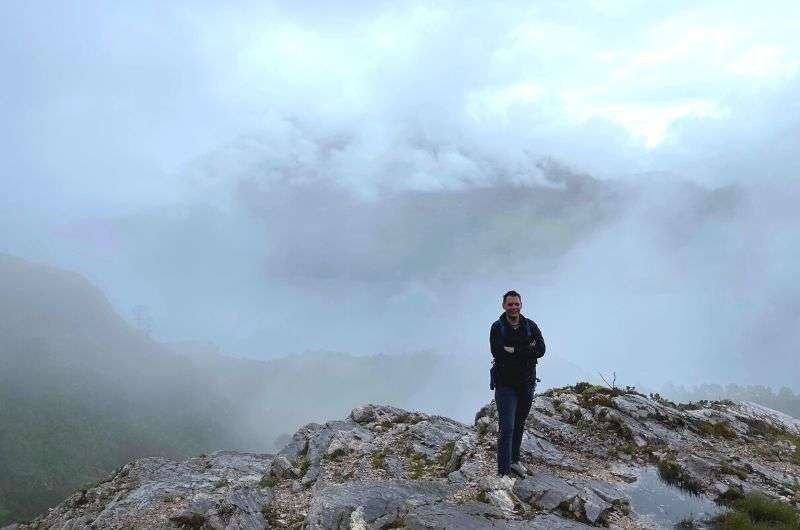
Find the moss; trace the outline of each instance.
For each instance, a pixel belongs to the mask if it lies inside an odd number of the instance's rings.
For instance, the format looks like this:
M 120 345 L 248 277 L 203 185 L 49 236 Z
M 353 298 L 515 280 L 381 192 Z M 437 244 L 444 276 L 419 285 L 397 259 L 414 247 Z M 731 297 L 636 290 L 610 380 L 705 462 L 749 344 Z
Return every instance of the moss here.
M 228 485 L 229 481 L 225 478 L 221 478 L 214 483 L 213 487 L 214 489 L 218 489 Z
M 744 480 L 749 476 L 750 470 L 742 467 L 737 466 L 728 461 L 724 460 L 720 463 L 719 471 L 724 474 L 736 476 L 742 480 Z
M 205 517 L 203 514 L 191 512 L 193 513 L 183 513 L 170 517 L 170 520 L 176 523 L 182 527 L 187 527 L 193 529 L 197 529 L 202 528 L 205 524 Z
M 669 459 L 659 461 L 658 468 L 659 475 L 663 481 L 667 483 L 694 493 L 698 493 L 702 491 L 702 485 L 687 473 L 675 460 Z
M 259 486 L 263 488 L 266 487 L 271 488 L 275 486 L 277 484 L 278 480 L 277 478 L 269 476 L 270 475 L 264 475 L 260 481 Z
M 308 456 L 304 454 L 297 457 L 294 462 L 294 466 L 300 470 L 300 476 L 304 476 L 309 468 L 310 467 L 310 463 L 307 457 Z
M 736 501 L 743 497 L 743 489 L 739 486 L 735 486 L 729 488 L 723 493 L 718 496 L 715 500 L 718 503 L 724 505 L 732 505 Z
M 721 529 L 741 530 L 757 529 L 796 530 L 800 525 L 800 515 L 790 504 L 771 499 L 762 494 L 753 493 L 744 496 L 733 502 L 734 511 L 723 514 L 714 519 Z
M 738 436 L 729 423 L 723 420 L 724 421 L 714 422 L 709 421 L 699 423 L 697 427 L 700 432 L 701 433 L 706 436 L 711 436 L 719 438 L 732 439 L 736 438 Z
M 704 400 L 701 400 L 696 402 L 678 403 L 677 408 L 682 411 L 688 411 L 699 410 L 707 407 L 708 402 Z
M 748 434 L 752 436 L 760 436 L 770 438 L 781 435 L 788 434 L 786 430 L 777 427 L 769 423 L 759 419 L 742 418 L 742 421 L 748 425 Z
M 271 505 L 267 504 L 261 506 L 260 512 L 269 524 L 271 526 L 277 527 L 279 523 L 277 514 Z
M 623 439 L 631 441 L 633 440 L 633 433 L 629 426 L 621 419 L 615 416 L 610 419 L 610 424 L 615 432 L 617 432 Z
M 383 469 L 385 463 L 385 459 L 388 453 L 384 450 L 375 452 L 371 456 L 371 461 L 373 468 L 378 469 Z
M 409 477 L 414 480 L 417 480 L 430 475 L 430 465 L 425 456 L 413 452 L 410 457 L 410 462 Z
M 563 420 L 573 425 L 577 425 L 577 423 L 583 419 L 583 414 L 580 409 L 576 409 L 570 410 L 568 416 Z
M 602 406 L 610 408 L 615 408 L 614 403 L 610 397 L 606 395 L 592 395 L 587 399 L 581 400 L 581 404 L 586 408 L 593 408 L 596 406 Z
M 441 466 L 446 466 L 452 457 L 454 450 L 455 445 L 455 441 L 451 441 L 444 444 L 442 451 L 437 455 L 437 461 Z
M 329 460 L 334 461 L 338 461 L 342 459 L 348 453 L 347 449 L 340 447 L 331 452 L 328 456 Z
M 778 437 L 780 439 L 789 442 L 794 445 L 794 450 L 789 457 L 789 461 L 794 464 L 800 466 L 800 436 L 789 434 L 779 434 Z

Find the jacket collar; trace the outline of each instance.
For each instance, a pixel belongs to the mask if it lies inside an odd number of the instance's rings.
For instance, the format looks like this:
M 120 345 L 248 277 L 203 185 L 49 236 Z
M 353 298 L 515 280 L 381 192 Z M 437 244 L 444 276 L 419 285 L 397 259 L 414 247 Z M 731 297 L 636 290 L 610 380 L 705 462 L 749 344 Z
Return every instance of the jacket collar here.
M 498 319 L 499 320 L 509 325 L 510 325 L 510 323 L 507 318 L 506 315 L 506 311 L 502 312 Z M 525 322 L 525 318 L 526 318 L 521 312 L 520 314 L 519 323 L 521 323 Z

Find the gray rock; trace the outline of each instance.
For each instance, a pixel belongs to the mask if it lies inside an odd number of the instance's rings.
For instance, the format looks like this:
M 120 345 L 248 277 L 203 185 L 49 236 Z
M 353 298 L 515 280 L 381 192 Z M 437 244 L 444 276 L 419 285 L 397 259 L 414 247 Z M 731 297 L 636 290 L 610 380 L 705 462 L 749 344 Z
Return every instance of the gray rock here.
M 423 505 L 416 508 L 405 517 L 405 525 L 408 530 L 448 530 L 452 529 L 467 530 L 476 530 L 488 528 L 503 528 L 504 521 L 502 512 L 489 504 L 473 501 L 458 505 L 448 502 L 442 502 Z
M 523 457 L 535 462 L 539 462 L 553 466 L 575 471 L 580 471 L 582 468 L 574 462 L 563 453 L 554 445 L 545 439 L 545 435 L 534 430 L 529 429 L 523 434 L 523 438 L 521 446 L 521 453 Z
M 450 419 L 437 416 L 432 416 L 413 425 L 408 429 L 407 434 L 412 441 L 412 445 L 415 452 L 425 455 L 429 459 L 435 458 L 437 454 L 441 451 L 446 443 L 450 442 L 454 442 L 470 432 L 467 426 Z
M 563 503 L 569 503 L 580 491 L 562 478 L 552 475 L 540 473 L 536 473 L 526 477 L 521 480 L 517 480 L 513 487 L 513 492 L 523 501 L 545 510 L 552 510 L 558 507 Z
M 384 468 L 391 478 L 408 478 L 408 475 L 405 469 L 402 459 L 395 455 L 388 455 L 384 460 Z
M 285 456 L 281 455 L 277 455 L 273 460 L 269 472 L 270 475 L 278 478 L 295 478 L 299 477 L 299 469 L 293 466 Z
M 178 524 L 204 524 L 209 528 L 253 529 L 264 528 L 265 523 L 259 509 L 271 501 L 273 493 L 267 488 L 261 488 L 258 482 L 271 466 L 273 456 L 225 451 L 179 463 L 165 458 L 143 458 L 121 467 L 95 488 L 77 492 L 46 514 L 35 520 L 31 527 L 58 528 L 87 528 L 89 519 L 93 528 L 101 529 L 173 527 Z
M 471 481 L 477 481 L 484 472 L 480 463 L 475 461 L 468 461 L 462 465 L 460 469 L 449 474 L 448 476 L 449 480 L 456 482 Z
M 379 423 L 383 422 L 392 423 L 397 423 L 402 421 L 409 422 L 415 422 L 425 416 L 424 414 L 409 412 L 394 406 L 367 404 L 353 408 L 348 418 L 359 424 Z
M 449 460 L 446 465 L 446 471 L 451 472 L 460 468 L 462 463 L 463 459 L 474 451 L 477 443 L 474 433 L 467 433 L 458 438 L 455 443 Z
M 414 507 L 440 501 L 454 489 L 443 480 L 394 480 L 390 481 L 336 484 L 325 487 L 314 496 L 308 511 L 307 526 L 308 530 L 348 528 L 351 514 L 357 507 L 361 507 L 367 528 L 378 528 L 405 517 Z

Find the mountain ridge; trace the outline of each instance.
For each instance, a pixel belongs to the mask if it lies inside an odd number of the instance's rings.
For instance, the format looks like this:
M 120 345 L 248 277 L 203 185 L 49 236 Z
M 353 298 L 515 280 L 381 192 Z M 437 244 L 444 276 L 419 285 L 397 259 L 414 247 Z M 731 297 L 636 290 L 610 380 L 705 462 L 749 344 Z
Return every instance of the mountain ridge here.
M 632 529 L 669 528 L 667 519 L 686 515 L 645 513 L 636 490 L 650 469 L 659 469 L 661 494 L 682 495 L 685 490 L 705 509 L 708 520 L 733 498 L 759 492 L 800 510 L 800 420 L 753 403 L 728 401 L 674 404 L 657 395 L 645 396 L 632 389 L 615 389 L 582 383 L 538 394 L 526 424 L 521 461 L 530 474 L 517 480 L 495 477 L 494 447 L 498 421 L 493 401 L 479 410 L 471 426 L 446 417 L 381 405 L 356 406 L 345 419 L 303 425 L 279 452 L 262 454 L 221 451 L 179 462 L 163 458 L 145 458 L 125 464 L 100 483 L 75 492 L 54 509 L 30 522 L 6 526 L 4 530 L 55 528 L 223 528 L 228 529 L 295 528 L 320 529 L 447 528 L 580 529 L 598 526 Z M 700 518 L 694 528 L 711 528 Z

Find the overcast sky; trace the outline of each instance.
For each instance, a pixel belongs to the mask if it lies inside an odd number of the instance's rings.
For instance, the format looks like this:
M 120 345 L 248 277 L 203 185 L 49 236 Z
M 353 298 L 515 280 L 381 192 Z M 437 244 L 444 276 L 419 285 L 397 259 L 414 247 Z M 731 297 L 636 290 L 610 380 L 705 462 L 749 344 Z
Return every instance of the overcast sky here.
M 0 11 L 0 250 L 80 271 L 98 285 L 126 318 L 137 303 L 152 309 L 157 339 L 210 339 L 232 354 L 263 358 L 312 348 L 369 353 L 431 348 L 447 353 L 485 354 L 489 323 L 500 314 L 499 295 L 514 287 L 525 294 L 523 311 L 539 322 L 554 354 L 591 372 L 616 368 L 632 382 L 671 380 L 790 384 L 799 378 L 794 359 L 800 345 L 798 177 L 800 161 L 800 47 L 798 2 L 654 2 L 620 0 L 575 2 L 301 2 L 281 3 L 151 2 L 3 2 Z

